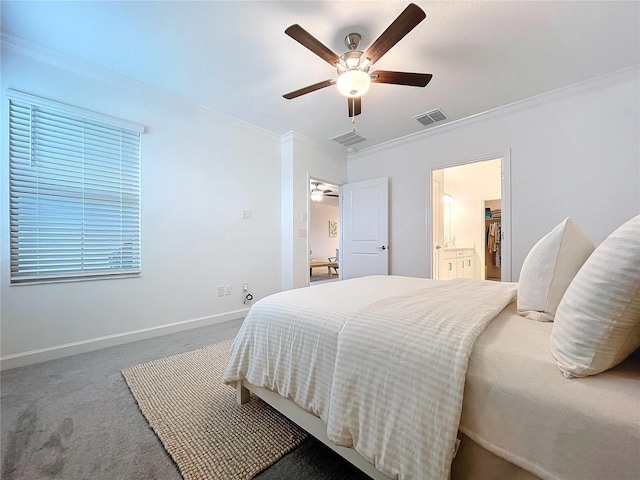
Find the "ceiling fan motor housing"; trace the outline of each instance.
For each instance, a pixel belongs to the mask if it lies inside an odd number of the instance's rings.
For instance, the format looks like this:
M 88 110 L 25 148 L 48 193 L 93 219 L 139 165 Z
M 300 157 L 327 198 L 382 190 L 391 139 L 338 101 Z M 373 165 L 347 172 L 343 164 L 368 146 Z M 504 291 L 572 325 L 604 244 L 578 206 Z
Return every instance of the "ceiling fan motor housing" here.
M 349 33 L 345 38 L 345 43 L 346 47 L 350 50 L 356 50 L 358 47 L 361 41 L 361 35 L 357 33 Z

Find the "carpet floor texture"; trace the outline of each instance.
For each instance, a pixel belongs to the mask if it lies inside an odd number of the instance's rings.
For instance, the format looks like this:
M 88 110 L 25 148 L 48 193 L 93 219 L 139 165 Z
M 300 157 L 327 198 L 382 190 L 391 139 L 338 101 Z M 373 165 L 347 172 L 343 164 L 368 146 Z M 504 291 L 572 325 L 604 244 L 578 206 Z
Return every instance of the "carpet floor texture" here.
M 181 472 L 185 480 L 203 480 L 215 478 L 221 480 L 249 480 L 298 446 L 307 438 L 308 434 L 253 394 L 248 404 L 240 405 L 236 402 L 235 388 L 223 384 L 222 378 L 228 361 L 231 340 L 185 353 L 164 358 L 125 369 L 122 373 L 142 412 Z
M 233 321 L 202 327 L 0 372 L 0 479 L 5 480 L 183 480 L 180 471 L 143 415 L 122 374 L 122 369 L 199 349 L 235 338 L 242 320 Z M 255 480 L 365 480 L 369 478 L 314 438 L 309 438 L 270 467 L 255 476 Z M 250 458 L 252 449 L 245 451 L 245 458 Z M 212 475 L 209 480 L 216 480 L 218 476 Z

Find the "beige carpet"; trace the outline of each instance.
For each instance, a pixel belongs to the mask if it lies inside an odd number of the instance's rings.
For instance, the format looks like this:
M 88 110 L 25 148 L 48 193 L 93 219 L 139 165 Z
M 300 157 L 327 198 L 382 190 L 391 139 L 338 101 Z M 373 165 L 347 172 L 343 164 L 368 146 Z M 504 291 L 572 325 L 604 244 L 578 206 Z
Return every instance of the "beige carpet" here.
M 186 480 L 231 480 L 250 479 L 302 443 L 307 436 L 306 432 L 298 427 L 254 395 L 248 404 L 238 405 L 235 399 L 235 389 L 223 384 L 222 379 L 229 355 L 230 341 L 128 368 L 122 372 L 142 412 L 172 458 Z

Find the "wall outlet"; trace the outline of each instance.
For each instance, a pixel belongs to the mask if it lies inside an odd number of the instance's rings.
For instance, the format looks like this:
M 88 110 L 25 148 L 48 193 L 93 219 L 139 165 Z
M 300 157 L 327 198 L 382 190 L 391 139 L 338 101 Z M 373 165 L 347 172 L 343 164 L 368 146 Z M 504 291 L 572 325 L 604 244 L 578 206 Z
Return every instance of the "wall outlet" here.
M 224 296 L 224 287 L 223 285 L 219 285 L 218 287 L 217 285 L 217 296 L 220 297 Z
M 227 295 L 231 295 L 231 285 L 225 285 L 224 288 L 224 294 Z
M 242 290 L 244 293 L 248 292 L 248 282 L 243 282 L 242 285 Z

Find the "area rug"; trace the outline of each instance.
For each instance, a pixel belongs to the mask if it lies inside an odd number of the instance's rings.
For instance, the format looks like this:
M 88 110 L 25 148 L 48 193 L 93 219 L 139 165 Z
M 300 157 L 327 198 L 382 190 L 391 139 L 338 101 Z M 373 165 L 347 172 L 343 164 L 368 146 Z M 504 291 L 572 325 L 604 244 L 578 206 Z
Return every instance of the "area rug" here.
M 298 446 L 307 438 L 308 434 L 254 395 L 247 404 L 237 405 L 235 389 L 223 384 L 222 379 L 227 364 L 231 342 L 229 341 L 132 367 L 121 371 L 143 414 L 178 467 L 185 480 L 231 480 L 250 479 Z

